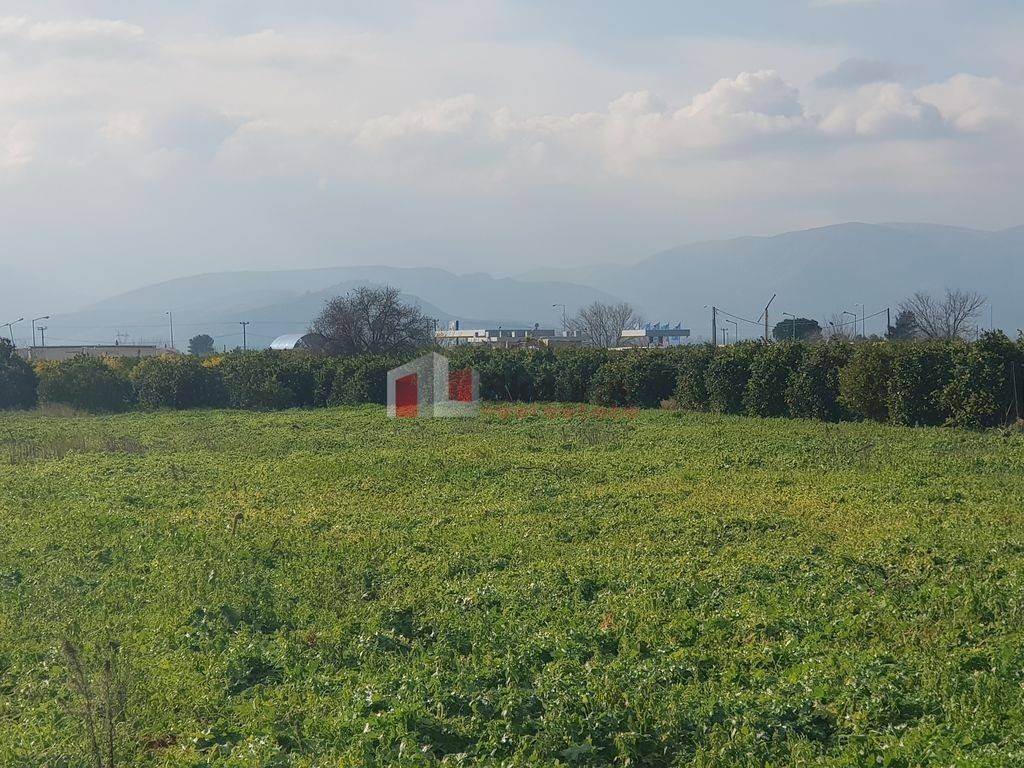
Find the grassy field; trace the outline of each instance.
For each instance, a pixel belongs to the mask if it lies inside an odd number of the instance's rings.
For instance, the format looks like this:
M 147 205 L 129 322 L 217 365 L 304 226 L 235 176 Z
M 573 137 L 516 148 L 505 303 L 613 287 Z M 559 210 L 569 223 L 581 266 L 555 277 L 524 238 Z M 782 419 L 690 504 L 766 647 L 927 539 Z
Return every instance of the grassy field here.
M 388 421 L 379 407 L 277 413 L 198 412 L 71 418 L 0 416 L 0 766 L 92 766 L 83 702 L 64 645 L 79 647 L 92 698 L 102 700 L 103 679 L 120 680 L 127 695 L 114 741 L 117 766 L 580 765 L 1024 766 L 1024 436 L 644 412 L 607 419 L 493 412 L 468 421 Z

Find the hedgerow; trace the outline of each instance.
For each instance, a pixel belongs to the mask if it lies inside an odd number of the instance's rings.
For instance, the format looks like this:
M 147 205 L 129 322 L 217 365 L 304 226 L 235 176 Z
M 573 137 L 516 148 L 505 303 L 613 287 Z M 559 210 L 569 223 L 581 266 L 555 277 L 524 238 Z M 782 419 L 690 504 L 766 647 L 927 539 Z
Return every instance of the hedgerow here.
M 34 407 L 37 401 L 37 376 L 31 365 L 16 354 L 13 346 L 7 339 L 0 339 L 0 410 L 15 409 L 28 409 Z
M 145 359 L 131 370 L 129 377 L 135 388 L 138 403 L 141 408 L 156 409 L 162 408 L 177 409 L 223 407 L 226 403 L 223 381 L 214 370 L 203 365 L 199 358 L 191 356 L 163 356 Z
M 718 348 L 708 345 L 615 351 L 581 348 L 555 350 L 548 348 L 492 349 L 468 346 L 445 350 L 451 371 L 471 367 L 477 371 L 483 400 L 522 402 L 588 402 L 603 406 L 654 407 L 673 398 L 679 409 L 776 417 L 785 416 L 826 420 L 869 419 L 905 425 L 946 425 L 983 429 L 1012 421 L 1024 406 L 1024 341 L 1013 342 L 1001 333 L 988 333 L 977 342 L 889 343 L 746 342 Z M 299 352 L 242 352 L 200 359 L 192 357 L 104 360 L 80 358 L 60 363 L 37 364 L 34 371 L 16 356 L 0 354 L 0 408 L 31 408 L 36 401 L 64 403 L 85 411 L 120 411 L 136 406 L 146 409 L 178 409 L 216 407 L 265 410 L 386 403 L 386 372 L 406 360 L 380 356 L 332 357 Z
M 922 342 L 897 345 L 891 364 L 890 376 L 887 387 L 887 412 L 891 423 L 907 426 L 933 426 L 943 424 L 948 416 L 940 398 L 952 374 L 954 344 L 944 342 Z
M 740 343 L 717 350 L 705 371 L 705 384 L 708 395 L 708 404 L 711 411 L 721 413 L 738 414 L 743 412 L 744 404 L 744 396 L 751 377 L 751 367 L 758 345 L 750 343 Z
M 785 396 L 790 415 L 799 418 L 807 418 L 838 422 L 849 414 L 839 401 L 839 371 L 849 360 L 852 354 L 852 345 L 844 343 L 811 344 L 801 363 L 789 378 Z
M 754 354 L 750 369 L 750 376 L 743 395 L 743 405 L 747 414 L 764 417 L 779 417 L 788 415 L 788 407 L 785 396 L 789 378 L 799 367 L 805 354 L 806 346 L 800 343 L 788 342 L 761 345 Z
M 135 391 L 127 375 L 114 369 L 102 359 L 79 356 L 58 364 L 44 366 L 39 370 L 38 397 L 40 403 L 66 405 L 78 410 L 93 412 L 122 412 L 132 407 L 136 403 Z
M 1024 351 L 1021 344 L 1014 344 L 1002 331 L 984 333 L 976 343 L 957 346 L 953 352 L 951 377 L 939 400 L 949 415 L 947 421 L 952 426 L 978 428 L 995 426 L 1010 420 L 1020 409 L 1020 388 L 1019 373 L 1024 365 Z M 1018 378 L 1015 387 L 1013 378 Z
M 840 401 L 843 406 L 856 416 L 877 421 L 886 421 L 888 414 L 888 386 L 892 376 L 892 363 L 896 347 L 883 343 L 867 343 L 858 346 L 849 362 L 840 369 L 839 378 Z

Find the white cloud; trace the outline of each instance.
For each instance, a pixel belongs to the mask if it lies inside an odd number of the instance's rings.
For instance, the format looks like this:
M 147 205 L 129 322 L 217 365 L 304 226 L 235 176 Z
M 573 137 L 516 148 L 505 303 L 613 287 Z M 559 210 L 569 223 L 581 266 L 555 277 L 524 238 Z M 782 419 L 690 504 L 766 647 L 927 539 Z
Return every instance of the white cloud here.
M 140 52 L 146 44 L 145 30 L 140 26 L 120 20 L 92 19 L 45 21 L 32 20 L 26 17 L 0 17 L 0 41 L 6 42 L 10 51 L 12 46 L 19 46 L 24 53 L 36 50 L 72 56 L 77 55 L 108 57 L 116 56 L 128 51 Z
M 914 89 L 892 83 L 885 65 L 858 56 L 887 56 L 884 51 L 727 37 L 646 40 L 643 55 L 514 33 L 501 24 L 476 38 L 462 28 L 413 28 L 289 25 L 269 12 L 226 32 L 180 24 L 5 19 L 0 33 L 0 205 L 36 207 L 35 229 L 23 228 L 26 243 L 46 229 L 90 233 L 91 227 L 159 233 L 150 242 L 175 242 L 184 254 L 213 231 L 246 244 L 236 252 L 239 264 L 263 249 L 263 267 L 304 246 L 330 251 L 379 243 L 383 237 L 419 244 L 470 243 L 548 258 L 561 247 L 594 249 L 595 259 L 637 254 L 684 239 L 858 218 L 931 218 L 952 210 L 967 225 L 1015 216 L 1012 190 L 1024 183 L 1022 86 L 1007 79 L 962 75 Z M 819 88 L 822 72 L 839 72 L 840 88 Z
M 819 126 L 825 133 L 834 136 L 879 137 L 932 135 L 943 129 L 943 120 L 940 111 L 933 105 L 920 100 L 914 93 L 898 84 L 868 85 L 836 106 Z
M 440 137 L 466 134 L 471 128 L 490 118 L 481 110 L 475 95 L 464 95 L 419 106 L 396 115 L 385 115 L 366 121 L 355 138 L 357 144 L 372 147 L 388 142 L 416 137 Z
M 984 78 L 961 73 L 944 82 L 927 86 L 918 90 L 918 95 L 938 108 L 946 119 L 958 130 L 971 133 L 1006 127 L 1024 128 L 1024 86 L 1017 84 L 1009 84 L 997 78 Z

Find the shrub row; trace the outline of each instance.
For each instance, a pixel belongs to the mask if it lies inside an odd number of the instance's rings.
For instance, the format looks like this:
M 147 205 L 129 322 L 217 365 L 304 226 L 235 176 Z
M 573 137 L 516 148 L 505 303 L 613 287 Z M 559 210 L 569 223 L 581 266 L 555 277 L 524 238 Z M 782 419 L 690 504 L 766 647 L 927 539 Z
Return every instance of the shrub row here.
M 479 374 L 481 395 L 485 400 L 589 402 L 604 406 L 654 407 L 671 398 L 683 409 L 773 417 L 799 417 L 826 420 L 869 419 L 907 425 L 948 425 L 977 428 L 1007 423 L 1024 404 L 1024 340 L 1014 342 L 996 331 L 973 343 L 742 343 L 718 349 L 707 345 L 623 352 L 588 349 L 530 349 L 498 350 L 464 347 L 448 351 L 452 369 L 474 367 Z M 67 404 L 79 410 L 113 412 L 131 409 L 226 407 L 263 410 L 386 402 L 386 370 L 402 361 L 376 356 L 333 358 L 299 353 L 261 352 L 235 353 L 215 358 L 165 357 L 137 360 L 102 360 L 82 357 L 33 369 L 0 347 L 0 408 L 28 408 L 38 402 Z
M 386 402 L 386 373 L 397 361 L 381 357 L 337 358 L 321 357 L 300 353 L 267 352 L 238 353 L 203 359 L 191 356 L 169 356 L 140 359 L 103 359 L 81 356 L 59 363 L 44 363 L 27 368 L 32 380 L 32 396 L 9 404 L 0 399 L 0 407 L 31 407 L 36 403 L 60 403 L 81 411 L 114 413 L 134 409 L 182 409 L 227 407 L 260 410 Z M 0 385 L 4 384 L 4 368 L 0 365 Z

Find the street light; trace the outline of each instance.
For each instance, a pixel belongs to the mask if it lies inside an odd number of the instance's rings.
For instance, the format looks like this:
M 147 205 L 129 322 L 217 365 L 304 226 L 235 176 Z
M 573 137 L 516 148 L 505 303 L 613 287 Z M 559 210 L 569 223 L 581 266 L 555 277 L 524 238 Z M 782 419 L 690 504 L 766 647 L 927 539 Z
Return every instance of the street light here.
M 792 339 L 794 342 L 796 339 L 796 316 L 789 313 L 783 312 L 782 314 L 787 317 L 791 317 Z
M 50 319 L 50 316 L 41 316 L 32 319 L 32 334 L 33 342 L 32 340 L 33 347 L 36 346 L 36 328 L 35 323 L 39 320 Z
M 734 320 L 726 319 L 725 322 L 733 324 L 735 328 L 734 331 L 734 343 L 738 342 L 738 322 Z
M 41 346 L 45 349 L 45 333 L 47 329 L 47 326 L 39 326 L 40 335 L 41 341 Z
M 857 314 L 844 310 L 842 312 L 843 315 L 848 315 L 853 317 L 854 331 L 853 336 L 856 337 L 857 335 L 857 325 L 858 319 Z
M 562 313 L 562 317 L 563 335 L 567 334 L 567 314 L 566 316 L 567 309 L 566 305 L 562 303 L 551 304 L 553 308 L 557 308 L 561 307 Z
M 13 335 L 13 325 L 24 321 L 24 317 L 23 317 L 11 322 L 0 325 L 0 327 L 4 327 L 4 326 L 8 328 L 8 337 L 12 344 L 16 346 Z

